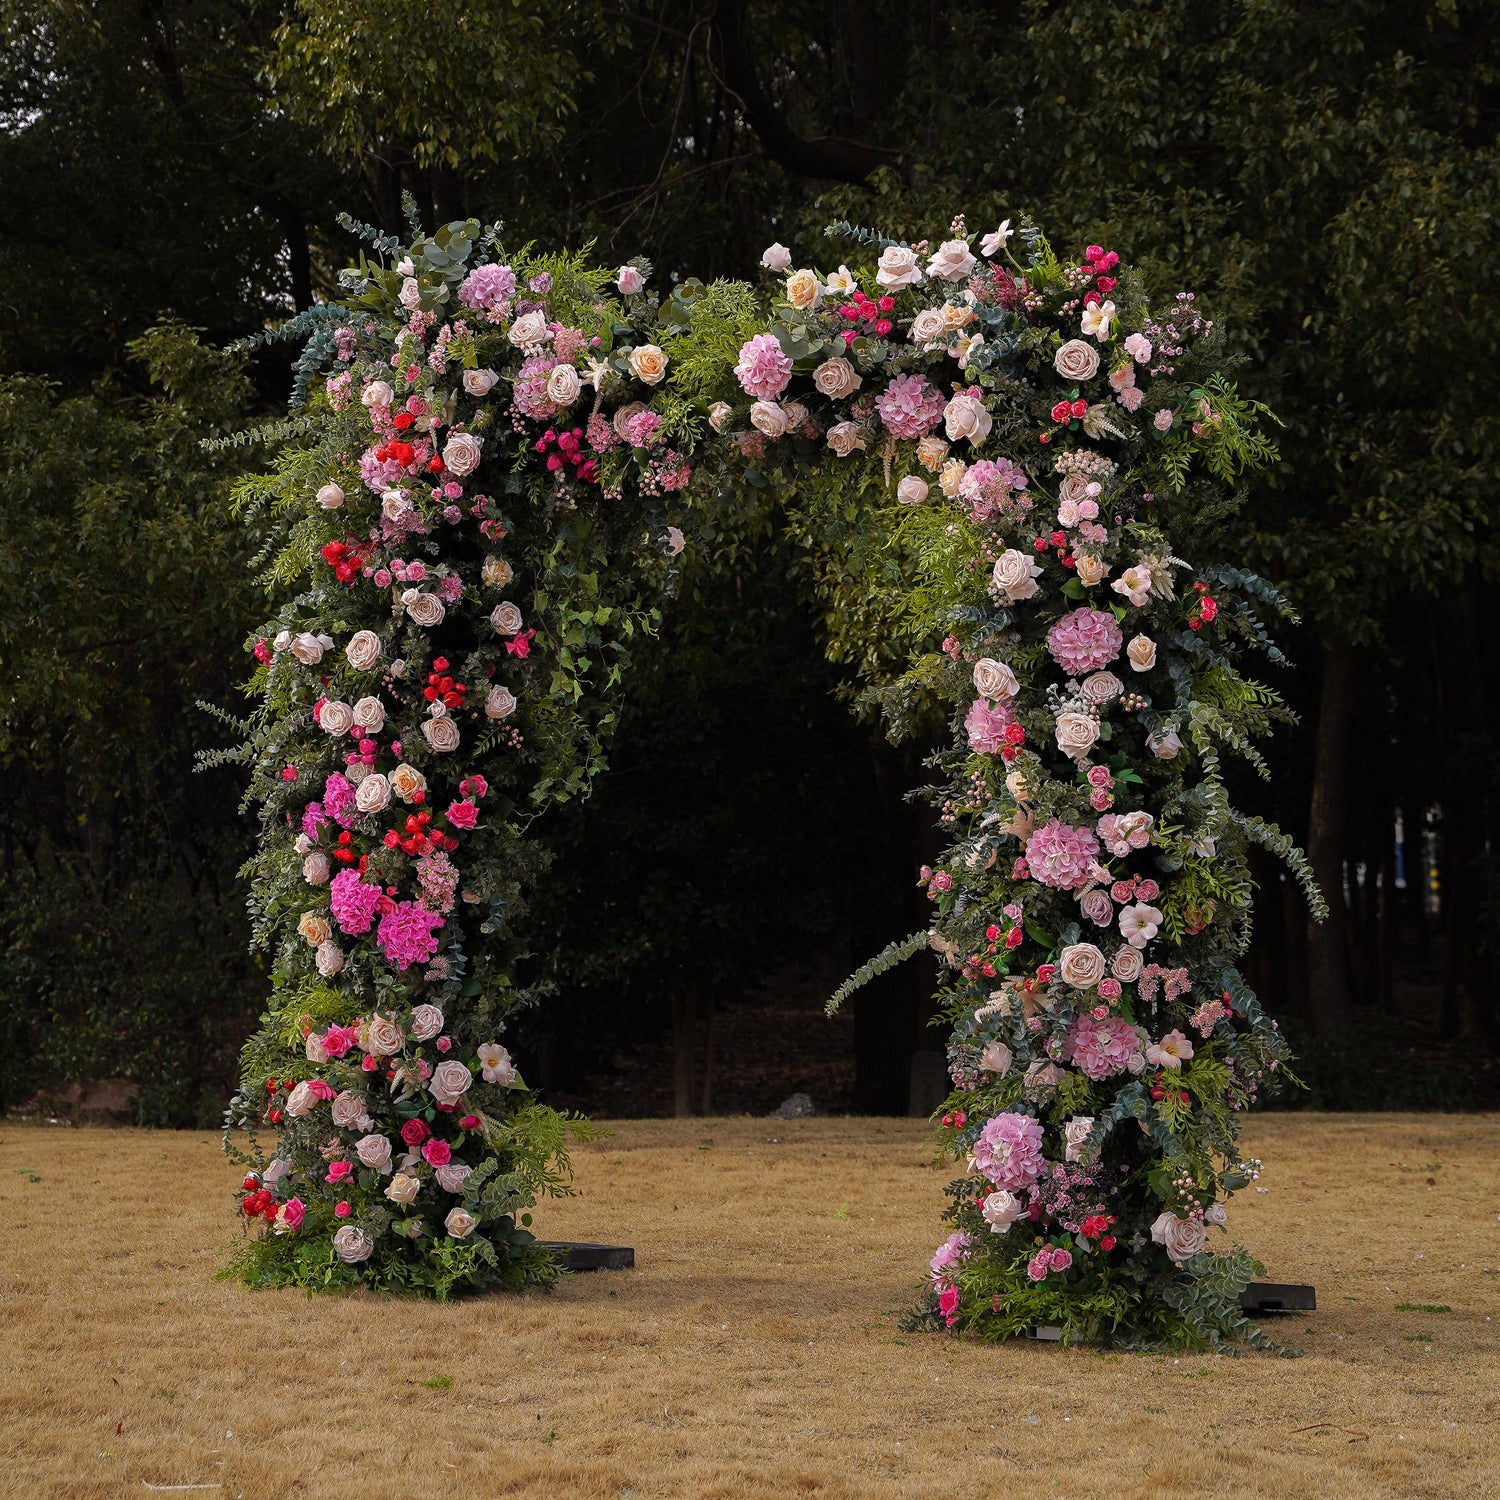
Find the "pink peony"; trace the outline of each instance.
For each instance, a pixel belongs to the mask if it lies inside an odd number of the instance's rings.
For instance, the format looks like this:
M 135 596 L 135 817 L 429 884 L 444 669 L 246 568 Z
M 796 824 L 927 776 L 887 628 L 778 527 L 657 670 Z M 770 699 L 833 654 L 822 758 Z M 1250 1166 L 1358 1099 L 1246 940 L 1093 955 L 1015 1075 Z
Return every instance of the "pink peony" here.
M 1012 493 L 1025 490 L 1028 484 L 1028 476 L 1008 459 L 977 461 L 966 470 L 958 486 L 958 495 L 970 506 L 970 519 L 978 523 L 990 520 L 1001 514 L 1025 515 L 1032 507 L 1028 498 L 1009 499 Z
M 757 400 L 774 401 L 787 386 L 793 369 L 793 362 L 785 353 L 774 334 L 762 332 L 743 344 L 734 371 L 743 390 Z
M 417 963 L 423 963 L 437 951 L 438 943 L 432 932 L 446 925 L 441 915 L 415 903 L 399 902 L 380 919 L 376 940 L 392 966 L 403 971 Z
M 1072 1023 L 1067 1036 L 1068 1057 L 1090 1080 L 1099 1081 L 1128 1069 L 1130 1058 L 1140 1050 L 1140 1039 L 1133 1027 L 1119 1017 L 1109 1016 L 1100 1021 L 1088 1016 L 1081 1016 Z
M 876 399 L 875 404 L 884 426 L 897 439 L 919 439 L 933 430 L 942 420 L 945 403 L 942 394 L 921 375 L 898 375 Z
M 1088 881 L 1100 851 L 1098 841 L 1089 830 L 1070 826 L 1053 817 L 1047 824 L 1033 832 L 1027 841 L 1025 858 L 1032 878 L 1045 885 L 1060 889 L 1077 889 Z
M 1105 667 L 1117 657 L 1123 644 L 1121 629 L 1112 614 L 1084 607 L 1072 611 L 1053 625 L 1048 635 L 1048 650 L 1059 666 L 1071 676 L 1082 676 Z
M 525 415 L 539 421 L 547 421 L 559 414 L 565 408 L 550 398 L 547 382 L 559 362 L 553 355 L 538 355 L 524 361 L 515 378 L 513 386 L 514 405 Z
M 333 878 L 330 887 L 332 913 L 341 931 L 348 935 L 359 935 L 369 931 L 382 893 L 379 886 L 365 882 L 357 870 L 345 869 Z
M 1001 1113 L 991 1118 L 984 1126 L 974 1146 L 973 1152 L 976 1168 L 999 1188 L 1014 1191 L 1033 1187 L 1045 1166 L 1042 1150 L 1043 1131 L 1040 1123 L 1030 1116 L 1016 1113 Z
M 980 698 L 973 703 L 964 720 L 970 749 L 981 754 L 996 754 L 1005 744 L 1005 731 L 1015 720 L 1008 702 L 1003 701 L 992 703 Z

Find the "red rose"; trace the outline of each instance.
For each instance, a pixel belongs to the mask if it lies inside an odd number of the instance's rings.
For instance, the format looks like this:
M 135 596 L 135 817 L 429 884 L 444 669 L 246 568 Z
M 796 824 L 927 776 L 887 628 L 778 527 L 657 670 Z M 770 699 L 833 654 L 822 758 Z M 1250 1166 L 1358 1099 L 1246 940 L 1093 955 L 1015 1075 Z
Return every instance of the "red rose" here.
M 401 1134 L 403 1140 L 409 1147 L 417 1148 L 427 1139 L 429 1132 L 427 1126 L 421 1119 L 413 1118 L 402 1127 Z

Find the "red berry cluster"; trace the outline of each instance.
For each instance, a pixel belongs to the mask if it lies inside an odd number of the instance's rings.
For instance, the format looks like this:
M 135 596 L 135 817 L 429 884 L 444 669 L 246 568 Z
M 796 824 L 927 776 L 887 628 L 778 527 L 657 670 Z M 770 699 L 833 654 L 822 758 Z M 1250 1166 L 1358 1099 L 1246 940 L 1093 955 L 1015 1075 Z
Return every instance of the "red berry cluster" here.
M 331 851 L 334 859 L 344 865 L 354 864 L 357 859 L 359 872 L 364 874 L 367 863 L 367 856 L 358 854 L 352 847 L 353 836 L 349 830 L 341 830 Z
M 1218 612 L 1218 604 L 1207 592 L 1208 585 L 1200 580 L 1194 582 L 1193 588 L 1199 596 L 1189 604 L 1189 628 L 1195 632 L 1200 630 L 1205 623 L 1213 622 Z
M 1166 1085 L 1166 1074 L 1162 1072 L 1157 1072 L 1150 1093 L 1151 1098 L 1156 1101 L 1160 1101 L 1170 1098 L 1177 1104 L 1184 1105 L 1189 1104 L 1189 1095 L 1187 1091 L 1179 1089 L 1169 1089 Z
M 1119 257 L 1116 252 L 1108 251 L 1097 245 L 1089 245 L 1085 252 L 1085 260 L 1096 279 L 1097 294 L 1089 294 L 1097 301 L 1099 296 L 1106 295 L 1117 286 L 1117 279 L 1109 275 L 1119 264 Z
M 946 1127 L 957 1129 L 962 1129 L 967 1121 L 966 1111 L 960 1110 L 944 1114 L 942 1118 L 942 1124 Z
M 596 482 L 599 471 L 598 460 L 583 447 L 584 429 L 580 427 L 560 431 L 550 428 L 534 443 L 535 452 L 546 454 L 545 466 L 549 471 L 560 475 L 571 466 L 575 477 L 584 482 Z
M 456 711 L 464 708 L 467 686 L 448 675 L 449 661 L 445 658 L 439 657 L 434 659 L 423 693 L 424 699 L 429 702 L 440 701 L 450 710 Z
M 321 550 L 321 555 L 333 570 L 339 582 L 352 586 L 360 575 L 368 556 L 369 547 L 362 547 L 356 538 L 348 538 L 345 542 L 334 541 L 327 543 Z

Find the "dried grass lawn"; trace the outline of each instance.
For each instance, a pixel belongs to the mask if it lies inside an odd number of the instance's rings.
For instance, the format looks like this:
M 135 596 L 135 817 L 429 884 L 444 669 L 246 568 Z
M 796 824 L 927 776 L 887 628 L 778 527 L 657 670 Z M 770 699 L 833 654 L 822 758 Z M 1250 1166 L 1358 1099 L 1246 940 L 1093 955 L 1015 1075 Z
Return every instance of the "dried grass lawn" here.
M 928 1167 L 919 1122 L 856 1119 L 632 1121 L 578 1157 L 579 1197 L 545 1211 L 544 1234 L 634 1243 L 638 1269 L 573 1277 L 554 1296 L 429 1304 L 250 1292 L 212 1279 L 237 1177 L 209 1135 L 33 1128 L 0 1122 L 0 1208 L 7 1231 L 0 1273 L 0 1494 L 23 1497 L 144 1495 L 161 1486 L 212 1496 L 394 1497 L 523 1495 L 570 1497 L 1106 1497 L 1479 1497 L 1500 1489 L 1500 1117 L 1300 1116 L 1254 1119 L 1246 1143 L 1269 1167 L 1234 1222 L 1277 1279 L 1315 1282 L 1321 1311 L 1276 1325 L 1305 1349 L 1304 1358 L 1130 1357 L 1026 1343 L 990 1348 L 898 1331 L 937 1233 L 943 1175 Z

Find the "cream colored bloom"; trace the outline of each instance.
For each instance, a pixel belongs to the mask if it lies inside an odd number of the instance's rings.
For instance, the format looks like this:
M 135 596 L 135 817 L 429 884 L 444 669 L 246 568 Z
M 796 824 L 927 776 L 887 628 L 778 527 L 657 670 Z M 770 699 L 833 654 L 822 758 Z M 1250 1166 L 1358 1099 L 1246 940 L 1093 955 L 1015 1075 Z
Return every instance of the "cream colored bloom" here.
M 436 1006 L 424 1003 L 414 1007 L 410 1024 L 410 1033 L 414 1040 L 421 1042 L 428 1041 L 435 1037 L 442 1031 L 445 1019 L 442 1010 Z
M 354 712 L 350 705 L 340 700 L 327 700 L 322 704 L 318 718 L 319 726 L 325 733 L 335 737 L 347 734 L 354 724 L 355 720 Z
M 514 636 L 522 630 L 523 619 L 520 609 L 514 602 L 503 601 L 491 611 L 490 622 L 495 633 L 507 636 Z
M 960 279 L 968 275 L 976 263 L 975 258 L 964 240 L 954 239 L 943 242 L 929 260 L 927 268 L 929 274 L 937 279 L 951 281 Z
M 1019 684 L 1011 668 L 1007 664 L 985 656 L 974 663 L 972 678 L 976 690 L 982 697 L 992 700 L 1015 697 L 1019 690 Z
M 950 458 L 942 466 L 939 477 L 939 487 L 948 498 L 953 498 L 957 495 L 960 484 L 969 466 L 960 458 Z
M 865 442 L 856 423 L 847 421 L 836 424 L 827 431 L 826 438 L 827 445 L 840 457 L 846 457 L 855 451 L 865 447 Z
M 1116 311 L 1115 304 L 1110 300 L 1102 303 L 1086 307 L 1083 311 L 1081 323 L 1082 331 L 1085 336 L 1093 336 L 1101 344 L 1110 338 L 1110 326 Z
M 516 319 L 508 333 L 508 341 L 515 347 L 529 353 L 536 353 L 550 340 L 550 334 L 545 313 L 539 310 L 534 310 Z
M 346 658 L 351 666 L 357 671 L 366 672 L 373 671 L 380 659 L 383 647 L 380 637 L 374 632 L 366 629 L 358 631 L 350 640 L 345 650 Z
M 1109 569 L 1102 559 L 1087 554 L 1076 557 L 1076 575 L 1083 587 L 1094 587 L 1101 583 L 1108 575 Z
M 429 718 L 422 723 L 422 732 L 433 752 L 446 754 L 457 750 L 461 741 L 460 730 L 451 716 L 445 715 L 439 717 Z
M 942 308 L 927 308 L 917 313 L 912 322 L 909 333 L 910 340 L 913 344 L 924 347 L 943 337 L 947 329 Z
M 732 414 L 732 408 L 728 402 L 716 401 L 709 406 L 708 415 L 709 423 L 715 432 L 722 433 L 724 428 Z
M 448 439 L 443 449 L 443 461 L 447 472 L 457 478 L 462 478 L 473 472 L 480 462 L 482 450 L 482 440 L 468 433 L 455 433 Z
M 755 429 L 770 439 L 777 439 L 785 433 L 788 425 L 786 415 L 780 406 L 771 401 L 757 400 L 750 407 L 750 422 Z
M 930 434 L 920 439 L 916 450 L 919 463 L 930 472 L 936 474 L 942 467 L 949 449 L 947 442 L 934 435 Z
M 461 1207 L 455 1207 L 447 1215 L 444 1222 L 448 1233 L 455 1238 L 464 1238 L 474 1231 L 478 1222 L 474 1216 Z
M 345 1223 L 333 1235 L 332 1244 L 338 1257 L 347 1264 L 356 1264 L 365 1261 L 373 1254 L 374 1241 L 369 1232 L 359 1226 Z
M 659 384 L 665 375 L 669 359 L 658 346 L 651 344 L 638 346 L 631 351 L 628 360 L 629 367 L 634 375 L 645 384 L 652 386 Z
M 1038 593 L 1039 587 L 1036 581 L 1042 571 L 1030 555 L 1018 549 L 1007 549 L 996 561 L 992 575 L 992 591 L 1012 603 L 1031 598 Z
M 319 944 L 315 952 L 315 965 L 319 974 L 326 978 L 332 977 L 341 971 L 345 964 L 345 953 L 331 938 Z
M 355 1144 L 356 1153 L 363 1165 L 378 1172 L 384 1173 L 390 1171 L 392 1160 L 392 1144 L 386 1136 L 378 1134 L 370 1134 L 361 1137 Z
M 1078 1162 L 1083 1160 L 1084 1149 L 1095 1122 L 1095 1117 L 1087 1116 L 1075 1116 L 1066 1121 L 1063 1128 L 1065 1144 L 1065 1160 L 1069 1162 Z
M 1054 369 L 1067 382 L 1081 382 L 1090 379 L 1097 373 L 1100 361 L 1098 353 L 1094 347 L 1080 339 L 1072 339 L 1064 343 L 1054 354 Z
M 897 497 L 898 503 L 909 506 L 922 504 L 927 498 L 930 488 L 927 482 L 914 475 L 907 475 L 900 480 L 897 487 Z
M 382 379 L 371 382 L 362 389 L 361 401 L 368 408 L 389 407 L 394 399 L 393 388 Z
M 842 398 L 851 394 L 861 386 L 862 378 L 848 360 L 841 356 L 836 356 L 825 361 L 816 368 L 813 374 L 814 384 L 820 393 L 834 399 Z
M 394 1203 L 401 1205 L 409 1204 L 416 1198 L 421 1186 L 419 1179 L 404 1172 L 397 1172 L 385 1189 L 385 1196 Z
M 423 592 L 414 588 L 405 591 L 402 596 L 402 603 L 408 617 L 421 628 L 431 629 L 442 623 L 446 613 L 446 607 L 442 598 L 436 594 Z
M 324 917 L 313 911 L 308 911 L 303 913 L 299 921 L 298 932 L 311 947 L 316 948 L 322 943 L 329 940 L 332 934 L 330 925 Z
M 1086 757 L 1098 739 L 1099 733 L 1099 722 L 1091 715 L 1074 711 L 1066 711 L 1057 716 L 1055 728 L 1055 738 L 1059 750 L 1077 761 Z
M 879 259 L 876 280 L 880 286 L 892 290 L 919 282 L 924 277 L 915 254 L 909 247 L 892 245 L 885 248 Z
M 822 290 L 813 271 L 805 268 L 792 273 L 786 280 L 786 296 L 789 303 L 798 310 L 805 310 L 815 306 L 821 298 Z
M 950 440 L 966 439 L 974 446 L 981 445 L 992 429 L 992 418 L 979 397 L 960 392 L 949 400 L 944 411 L 945 431 Z
M 491 686 L 485 701 L 485 713 L 488 718 L 499 721 L 509 717 L 517 708 L 517 700 L 508 688 L 500 685 Z
M 286 1098 L 283 1106 L 285 1113 L 295 1118 L 306 1116 L 319 1102 L 318 1096 L 312 1089 L 311 1085 L 307 1080 L 296 1084 Z
M 485 1082 L 508 1087 L 515 1081 L 517 1073 L 508 1050 L 498 1043 L 486 1043 L 476 1048 L 481 1067 L 482 1076 Z
M 1092 989 L 1104 977 L 1106 965 L 1103 953 L 1095 945 L 1088 943 L 1076 943 L 1062 948 L 1058 961 L 1058 971 L 1061 978 L 1074 988 L 1085 990 Z
M 1151 1236 L 1153 1241 L 1163 1246 L 1171 1259 L 1180 1264 L 1190 1259 L 1205 1248 L 1207 1236 L 1205 1226 L 1197 1219 L 1182 1219 L 1165 1210 L 1151 1225 Z
M 485 558 L 482 568 L 482 581 L 488 586 L 502 588 L 508 585 L 514 576 L 513 568 L 505 559 L 494 555 L 490 555 Z
M 1126 652 L 1131 668 L 1138 673 L 1143 673 L 1152 669 L 1156 662 L 1157 650 L 1155 642 L 1144 634 L 1137 634 L 1128 644 Z
M 993 1233 L 1004 1234 L 1024 1213 L 1024 1204 L 1020 1197 L 1008 1190 L 998 1189 L 988 1194 L 980 1212 Z
M 353 723 L 365 730 L 368 735 L 379 735 L 385 726 L 386 713 L 382 700 L 378 696 L 370 695 L 357 700 L 353 707 Z
M 437 1064 L 428 1083 L 428 1090 L 439 1104 L 456 1104 L 472 1085 L 472 1074 L 464 1064 L 454 1059 L 447 1059 Z
M 400 1027 L 390 1020 L 375 1013 L 364 1026 L 364 1046 L 366 1051 L 378 1057 L 393 1055 L 401 1050 L 404 1043 L 404 1035 Z
M 317 503 L 323 508 L 328 510 L 339 508 L 344 503 L 345 493 L 337 483 L 329 482 L 319 488 L 316 495 Z
M 979 1066 L 982 1071 L 993 1073 L 998 1077 L 1004 1076 L 1012 1066 L 1013 1056 L 1011 1049 L 1000 1041 L 991 1041 L 982 1049 Z
M 576 369 L 572 364 L 565 363 L 554 367 L 547 380 L 547 394 L 549 401 L 562 408 L 570 407 L 577 401 L 582 389 L 582 382 Z
M 327 884 L 330 878 L 331 872 L 328 856 L 322 850 L 314 850 L 305 856 L 302 867 L 304 880 L 309 884 L 315 886 Z
M 483 397 L 492 389 L 499 377 L 493 369 L 483 369 L 465 370 L 462 377 L 462 384 L 466 393 L 475 397 Z

